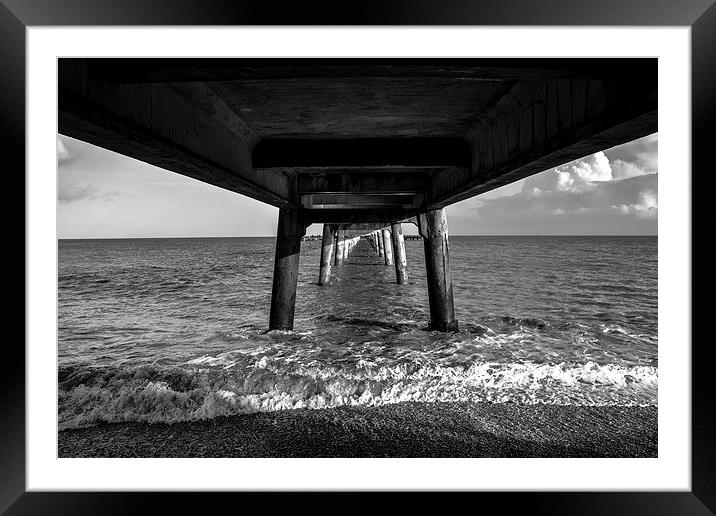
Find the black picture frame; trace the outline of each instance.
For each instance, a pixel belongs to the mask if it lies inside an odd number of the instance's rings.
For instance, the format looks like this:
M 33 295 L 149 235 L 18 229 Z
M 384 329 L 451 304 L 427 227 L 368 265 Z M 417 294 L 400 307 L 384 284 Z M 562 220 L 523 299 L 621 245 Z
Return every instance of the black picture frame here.
M 34 26 L 112 25 L 539 25 L 687 26 L 691 28 L 692 60 L 692 169 L 708 174 L 706 163 L 716 138 L 716 0 L 541 0 L 464 0 L 447 2 L 420 0 L 341 2 L 296 2 L 215 0 L 0 0 L 0 119 L 5 191 L 11 191 L 2 207 L 8 244 L 4 252 L 6 279 L 21 276 L 14 271 L 26 270 L 24 207 L 25 203 L 25 29 Z M 0 376 L 0 510 L 12 514 L 124 514 L 150 511 L 154 501 L 162 504 L 164 512 L 178 508 L 183 512 L 207 512 L 228 503 L 245 510 L 248 504 L 274 505 L 275 494 L 105 493 L 25 492 L 25 338 L 23 325 L 22 337 L 5 337 L 5 369 Z M 716 414 L 711 397 L 714 393 L 709 355 L 710 339 L 698 339 L 693 331 L 691 345 L 692 367 L 692 492 L 479 493 L 469 502 L 485 509 L 494 503 L 506 508 L 520 505 L 534 514 L 714 514 L 716 510 Z M 21 293 L 6 309 L 8 326 L 25 320 L 25 284 Z M 698 317 L 708 306 L 708 300 L 692 309 L 692 321 L 709 321 L 707 316 Z M 698 223 L 709 216 L 700 217 L 692 210 L 692 235 L 698 235 Z M 305 494 L 311 506 L 322 503 L 315 494 Z M 414 492 L 411 501 L 423 504 L 423 495 Z M 693 198 L 691 206 L 707 205 Z M 705 266 L 692 267 L 692 276 Z M 699 281 L 700 290 L 707 286 Z

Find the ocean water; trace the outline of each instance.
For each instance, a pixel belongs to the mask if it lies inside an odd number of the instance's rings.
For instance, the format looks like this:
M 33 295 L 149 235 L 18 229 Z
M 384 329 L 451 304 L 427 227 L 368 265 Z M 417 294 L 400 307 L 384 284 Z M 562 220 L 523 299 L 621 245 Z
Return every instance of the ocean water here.
M 58 416 L 60 429 L 127 421 L 174 422 L 261 411 L 353 405 L 369 406 L 406 401 L 480 401 L 498 403 L 644 406 L 657 404 L 657 237 L 450 237 L 455 306 L 461 331 L 450 334 L 427 331 L 429 316 L 422 241 L 406 240 L 410 284 L 396 286 L 394 268 L 384 266 L 365 240 L 354 248 L 348 261 L 333 271 L 331 286 L 317 286 L 320 241 L 303 242 L 294 331 L 267 331 L 273 268 L 274 238 L 66 240 L 58 241 Z

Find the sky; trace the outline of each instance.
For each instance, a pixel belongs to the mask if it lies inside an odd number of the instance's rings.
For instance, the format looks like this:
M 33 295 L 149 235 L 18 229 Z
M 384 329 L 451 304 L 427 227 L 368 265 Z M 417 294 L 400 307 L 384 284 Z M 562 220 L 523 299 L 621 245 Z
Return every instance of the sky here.
M 275 236 L 278 209 L 247 197 L 200 182 L 59 134 L 57 140 L 58 185 L 57 200 L 57 238 L 107 238 Z M 626 144 L 606 150 L 446 207 L 450 234 L 459 235 L 656 235 L 658 208 L 658 135 L 654 134 Z M 320 234 L 321 226 L 312 224 L 306 234 Z M 405 234 L 417 234 L 414 225 L 404 225 Z

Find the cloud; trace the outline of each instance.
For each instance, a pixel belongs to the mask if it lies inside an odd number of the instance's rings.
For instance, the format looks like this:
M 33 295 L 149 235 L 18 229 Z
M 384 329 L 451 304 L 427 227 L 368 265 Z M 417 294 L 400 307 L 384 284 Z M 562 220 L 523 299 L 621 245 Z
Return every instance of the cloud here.
M 657 173 L 655 172 L 650 172 L 635 163 L 626 161 L 620 159 L 616 159 L 611 162 L 612 176 L 616 179 L 622 179 L 644 175 L 651 173 Z
M 658 134 L 655 134 L 636 140 L 627 144 L 618 146 L 605 151 L 605 154 L 611 163 L 614 177 L 617 178 L 632 177 L 636 175 L 653 174 L 658 173 Z
M 525 181 L 522 191 L 535 195 L 539 195 L 544 192 L 552 192 L 577 193 L 585 191 L 591 188 L 592 183 L 597 182 L 608 181 L 612 179 L 612 173 L 609 161 L 602 151 L 593 155 L 557 168 L 550 171 L 532 176 Z
M 111 201 L 128 195 L 124 193 L 114 190 L 110 191 L 102 190 L 91 184 L 83 186 L 76 183 L 69 183 L 65 184 L 60 184 L 58 190 L 58 202 L 65 204 L 86 200 L 92 201 L 96 200 L 105 201 Z
M 640 192 L 638 196 L 638 201 L 634 203 L 613 205 L 611 207 L 621 214 L 628 215 L 633 215 L 639 218 L 654 219 L 657 217 L 658 212 L 656 186 L 652 188 L 648 188 Z
M 582 227 L 588 232 L 590 227 L 599 227 L 601 231 L 610 231 L 608 226 L 615 226 L 612 230 L 616 233 L 626 228 L 640 226 L 651 221 L 654 231 L 658 212 L 657 137 L 655 135 L 592 155 L 530 177 L 525 180 L 521 192 L 513 195 L 491 198 L 480 198 L 475 200 L 471 212 L 477 217 L 480 227 L 497 231 L 501 228 L 510 228 L 515 231 L 548 233 L 561 227 Z

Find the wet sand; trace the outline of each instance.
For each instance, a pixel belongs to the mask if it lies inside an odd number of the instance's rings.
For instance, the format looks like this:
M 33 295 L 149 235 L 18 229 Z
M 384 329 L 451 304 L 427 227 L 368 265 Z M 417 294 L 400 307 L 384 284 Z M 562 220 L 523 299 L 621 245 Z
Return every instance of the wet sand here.
M 378 407 L 345 407 L 317 410 L 302 409 L 215 418 L 210 420 L 169 424 L 119 423 L 60 431 L 58 441 L 59 457 L 399 457 L 657 457 L 657 407 L 605 407 L 464 403 L 425 403 L 407 402 Z

